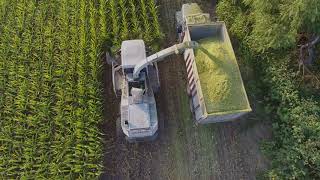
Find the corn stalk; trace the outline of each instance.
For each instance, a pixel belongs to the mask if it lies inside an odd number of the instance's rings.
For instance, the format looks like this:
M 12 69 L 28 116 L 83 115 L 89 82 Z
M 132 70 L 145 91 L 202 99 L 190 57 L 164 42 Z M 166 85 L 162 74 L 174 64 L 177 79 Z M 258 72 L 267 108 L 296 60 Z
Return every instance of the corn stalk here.
M 149 10 L 152 17 L 152 24 L 154 35 L 153 33 L 153 38 L 156 39 L 162 39 L 164 35 L 163 34 L 160 29 L 160 26 L 158 18 L 158 12 L 156 4 L 154 0 L 150 0 L 148 4 Z
M 135 0 L 129 0 L 130 10 L 130 17 L 127 18 L 130 19 L 131 19 L 131 27 L 133 34 L 134 37 L 139 37 L 139 34 L 141 34 L 141 30 L 140 23 L 138 19 L 138 11 L 136 5 Z
M 146 0 L 139 0 L 140 3 L 140 7 L 141 13 L 140 13 L 142 21 L 143 21 L 144 29 L 143 28 L 144 32 L 144 39 L 147 43 L 151 43 L 152 39 L 152 34 L 151 36 L 152 31 L 151 29 L 151 25 L 149 21 L 149 16 L 147 12 L 147 7 L 145 1 Z
M 119 0 L 119 10 L 121 14 L 121 40 L 127 40 L 128 38 L 129 33 L 128 26 L 128 22 L 127 19 L 128 21 L 127 13 L 128 15 L 127 10 L 128 12 L 127 7 L 127 0 Z
M 119 17 L 118 5 L 117 0 L 110 0 L 109 4 L 109 8 L 111 13 L 110 13 L 112 25 L 112 32 L 113 38 L 112 40 L 114 45 L 116 46 L 120 46 L 120 39 L 119 35 L 120 29 L 118 21 L 119 22 L 118 16 Z
M 107 28 L 107 4 L 106 0 L 99 0 L 99 27 L 100 33 L 99 31 L 100 37 L 100 44 L 106 43 L 105 42 L 109 37 L 109 32 Z

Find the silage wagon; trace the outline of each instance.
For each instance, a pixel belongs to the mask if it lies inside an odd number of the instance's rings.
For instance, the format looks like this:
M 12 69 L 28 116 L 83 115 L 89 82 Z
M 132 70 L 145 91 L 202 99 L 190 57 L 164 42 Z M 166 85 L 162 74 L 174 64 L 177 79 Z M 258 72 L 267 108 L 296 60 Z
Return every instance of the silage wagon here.
M 190 107 L 196 122 L 201 124 L 228 121 L 233 120 L 251 111 L 251 109 L 243 83 L 238 65 L 227 30 L 225 23 L 221 21 L 211 21 L 209 14 L 203 13 L 198 5 L 194 3 L 184 4 L 181 11 L 177 12 L 176 16 L 179 32 L 179 38 L 182 42 L 197 41 L 200 47 L 196 49 L 186 49 L 183 54 L 186 66 L 188 79 L 188 92 L 190 99 Z M 225 86 L 223 89 L 221 86 Z

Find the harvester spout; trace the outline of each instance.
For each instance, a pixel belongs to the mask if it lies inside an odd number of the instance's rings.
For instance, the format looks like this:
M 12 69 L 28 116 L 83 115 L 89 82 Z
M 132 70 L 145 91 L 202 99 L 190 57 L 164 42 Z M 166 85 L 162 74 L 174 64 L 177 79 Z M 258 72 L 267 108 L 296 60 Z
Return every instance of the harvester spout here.
M 196 48 L 199 46 L 197 42 L 193 41 L 188 41 L 178 44 L 176 44 L 172 46 L 158 52 L 148 57 L 143 61 L 135 65 L 133 74 L 133 78 L 139 78 L 140 71 L 146 67 L 148 65 L 152 63 L 157 62 L 162 60 L 166 57 L 174 54 L 178 54 L 183 52 L 187 49 L 192 48 Z

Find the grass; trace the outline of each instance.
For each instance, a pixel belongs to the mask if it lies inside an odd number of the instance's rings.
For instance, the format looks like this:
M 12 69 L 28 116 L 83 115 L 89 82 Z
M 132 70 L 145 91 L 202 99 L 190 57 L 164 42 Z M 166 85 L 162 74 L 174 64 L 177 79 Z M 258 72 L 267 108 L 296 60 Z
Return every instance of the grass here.
M 200 48 L 195 51 L 196 61 L 198 72 L 208 114 L 209 113 L 219 113 L 237 111 L 250 109 L 249 105 L 243 85 L 240 72 L 233 52 L 231 47 L 227 43 L 220 39 L 214 38 L 209 38 L 199 40 Z

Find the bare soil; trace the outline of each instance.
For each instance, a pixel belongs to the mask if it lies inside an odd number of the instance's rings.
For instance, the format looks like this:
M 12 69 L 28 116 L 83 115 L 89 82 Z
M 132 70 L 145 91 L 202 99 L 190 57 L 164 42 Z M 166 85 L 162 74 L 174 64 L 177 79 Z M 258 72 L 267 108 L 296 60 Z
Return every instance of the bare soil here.
M 262 141 L 271 137 L 270 126 L 264 116 L 258 112 L 259 106 L 258 100 L 254 97 L 249 97 L 254 111 L 247 116 L 234 122 L 204 125 L 196 125 L 189 110 L 189 104 L 186 89 L 186 70 L 183 59 L 179 56 L 171 56 L 164 61 L 159 63 L 161 89 L 159 94 L 156 96 L 159 122 L 159 136 L 154 142 L 136 143 L 131 144 L 116 137 L 116 120 L 119 115 L 119 101 L 115 98 L 112 90 L 111 73 L 110 67 L 105 66 L 104 74 L 105 116 L 105 122 L 102 127 L 104 133 L 105 147 L 104 164 L 105 172 L 100 179 L 150 179 L 154 180 L 161 179 L 186 180 L 201 179 L 256 179 L 256 176 L 268 168 L 268 161 L 262 154 L 259 147 Z M 166 34 L 167 40 L 164 47 L 166 47 L 176 43 L 174 15 L 176 11 L 180 9 L 182 4 L 189 1 L 175 0 L 159 0 L 160 15 L 163 26 L 163 30 Z M 199 1 L 205 11 L 214 13 L 215 1 Z M 244 77 L 245 83 L 248 78 L 248 73 L 244 73 Z

